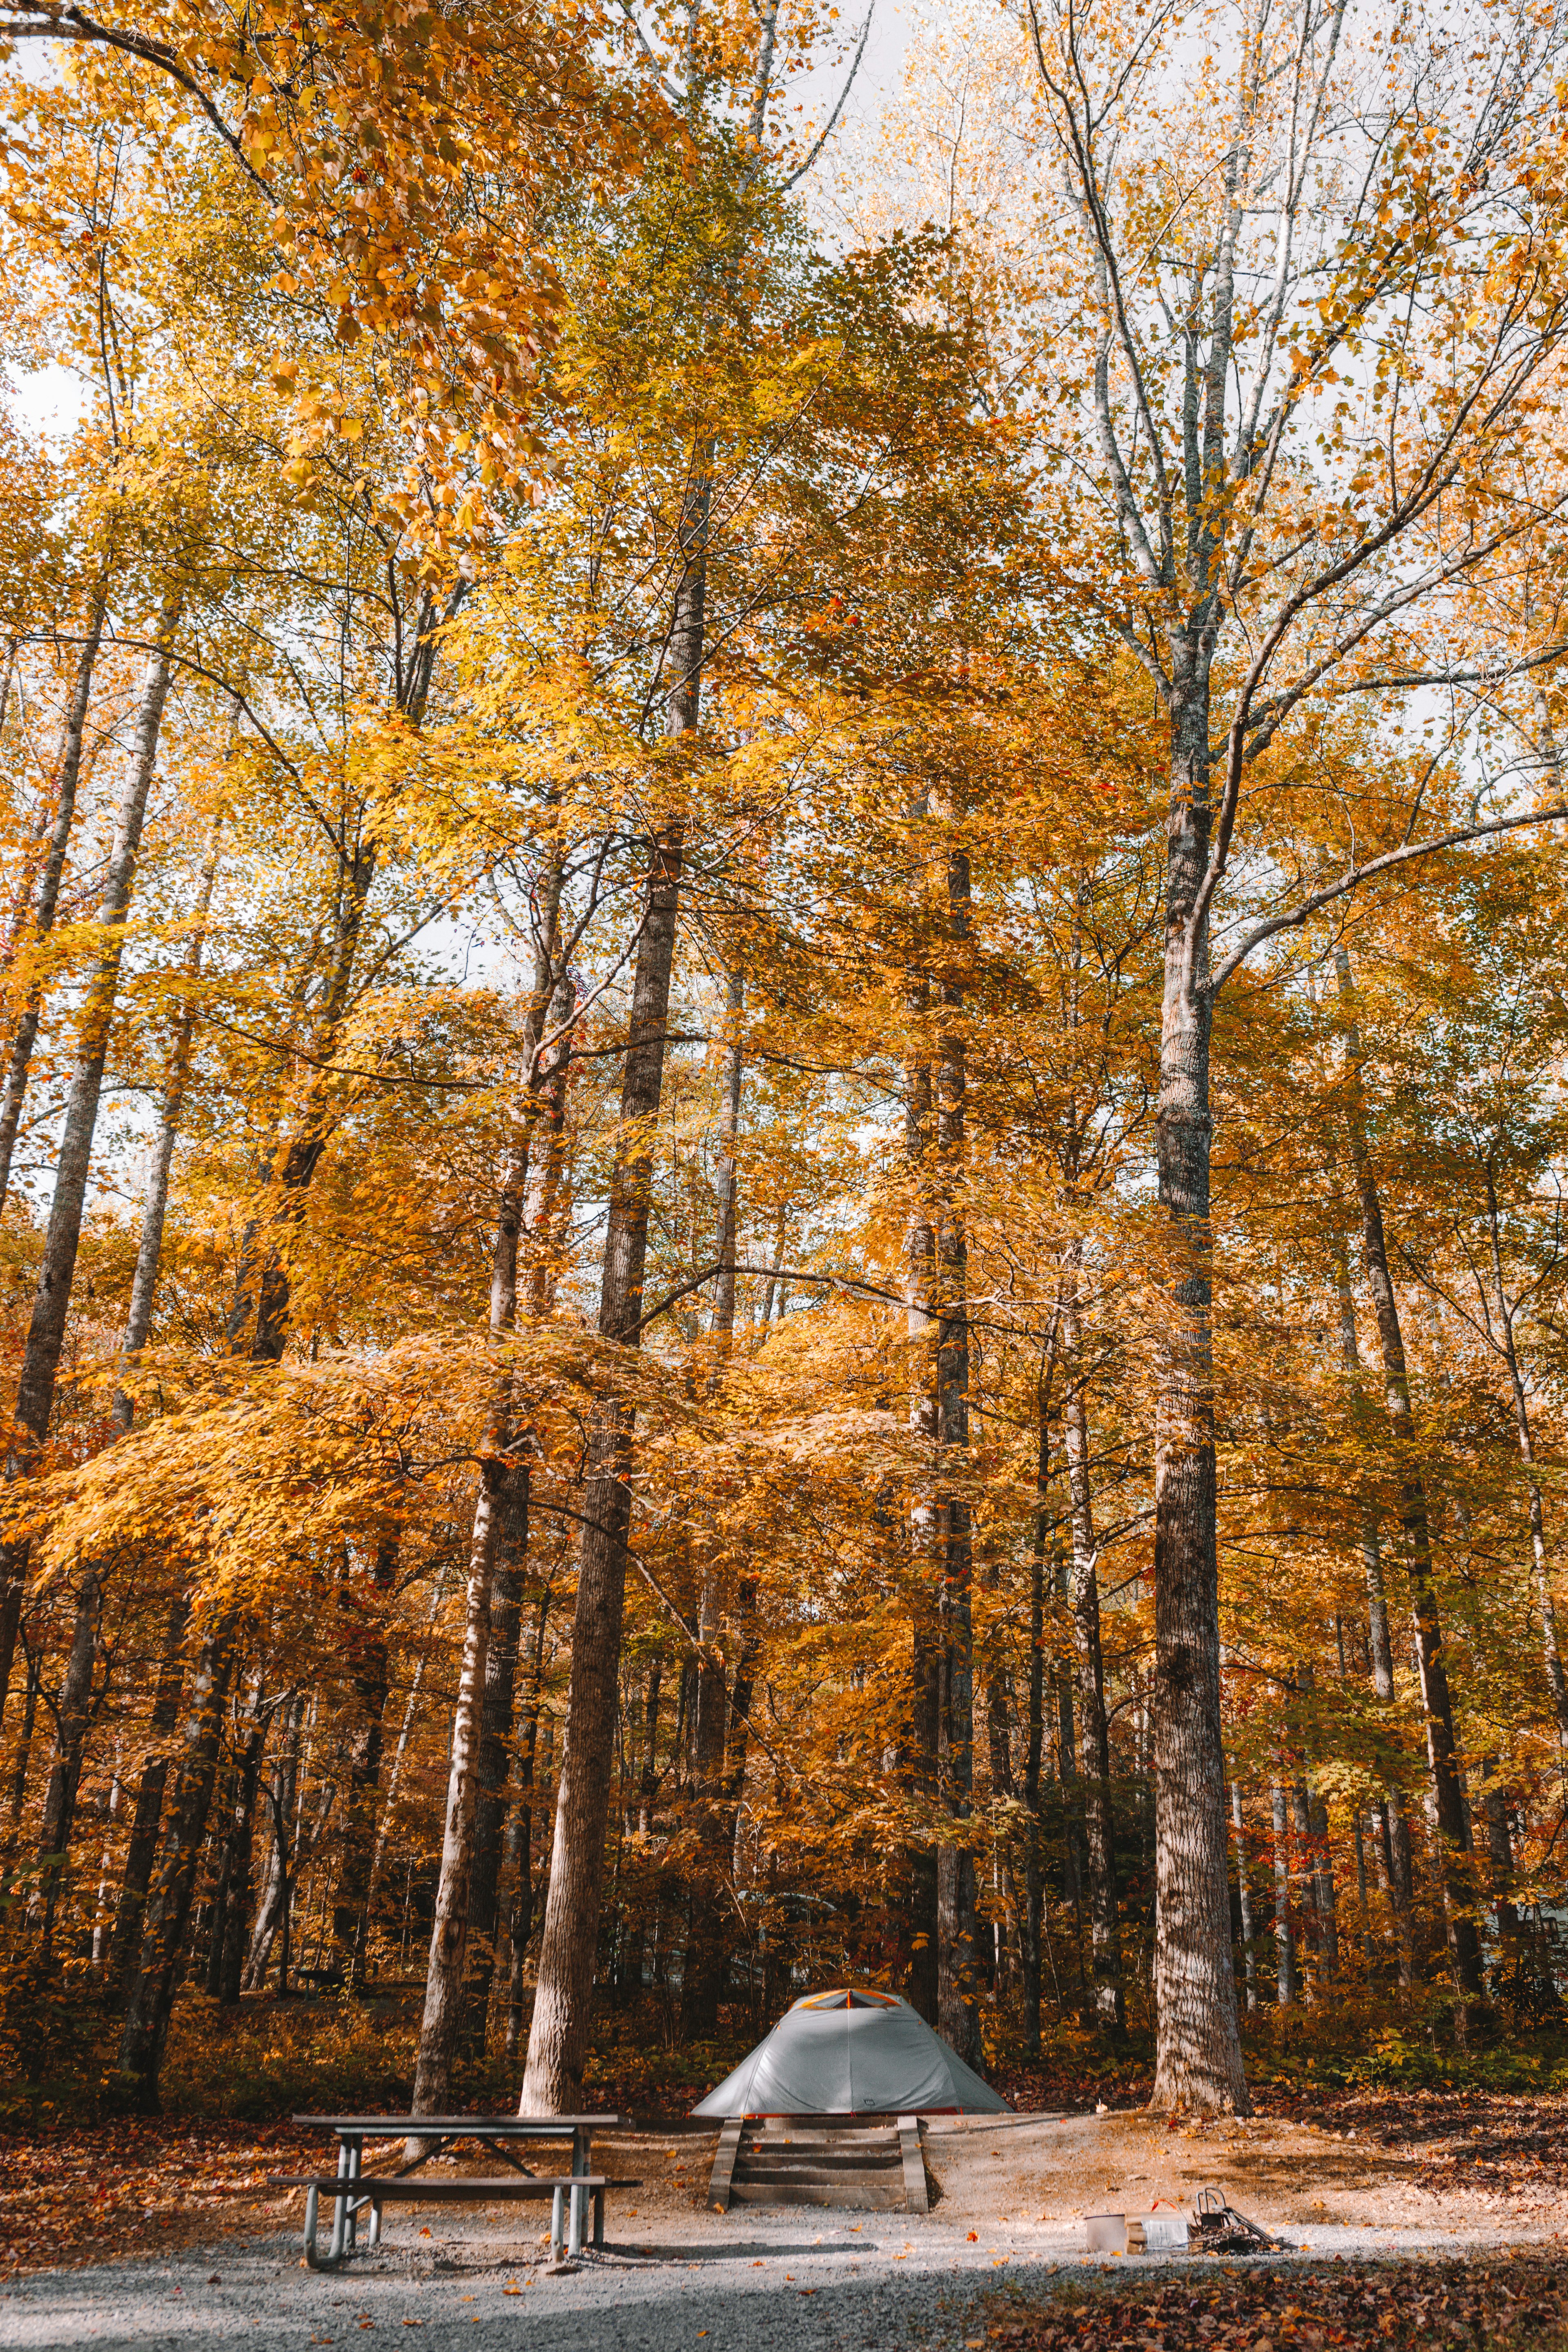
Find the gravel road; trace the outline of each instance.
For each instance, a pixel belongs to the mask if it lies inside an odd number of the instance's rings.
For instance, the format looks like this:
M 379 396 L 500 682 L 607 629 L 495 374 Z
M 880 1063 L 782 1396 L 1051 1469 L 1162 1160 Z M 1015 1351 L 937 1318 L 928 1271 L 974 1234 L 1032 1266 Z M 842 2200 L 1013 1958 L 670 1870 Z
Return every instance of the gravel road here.
M 328 2277 L 300 2268 L 298 2236 L 236 2239 L 179 2255 L 34 2275 L 0 2290 L 0 2347 L 27 2352 L 94 2345 L 104 2352 L 218 2352 L 218 2347 L 347 2347 L 419 2328 L 421 2352 L 892 2352 L 904 2346 L 954 2352 L 983 2336 L 992 2297 L 1047 2297 L 1055 2281 L 1110 2269 L 1082 2257 L 1080 2228 L 1066 2225 L 975 2231 L 943 2218 L 797 2210 L 659 2221 L 644 2236 L 619 2235 L 571 2275 L 546 2275 L 537 2242 L 510 2236 L 506 2224 L 444 2217 L 427 2240 L 413 2214 L 389 2217 L 384 2249 Z M 1291 2233 L 1297 2256 L 1454 2253 L 1463 2243 L 1523 2244 L 1545 2233 L 1515 2226 L 1479 2231 L 1438 2226 L 1361 2229 L 1328 2225 Z M 1156 2266 L 1140 2258 L 1115 2268 L 1146 2274 Z

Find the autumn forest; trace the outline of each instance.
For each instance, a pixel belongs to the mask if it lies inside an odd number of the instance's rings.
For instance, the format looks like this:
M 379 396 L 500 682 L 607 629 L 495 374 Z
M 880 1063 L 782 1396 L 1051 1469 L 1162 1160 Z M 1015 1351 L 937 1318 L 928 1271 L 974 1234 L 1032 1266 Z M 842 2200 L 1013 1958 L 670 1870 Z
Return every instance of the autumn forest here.
M 306 2007 L 350 2053 L 371 2000 L 402 1989 L 401 2099 L 439 2115 L 473 2085 L 538 2114 L 577 2111 L 634 2049 L 710 2081 L 800 1992 L 849 1981 L 903 1992 L 971 2064 L 1005 2084 L 1085 2068 L 1173 2110 L 1246 2113 L 1258 2067 L 1559 2063 L 1568 1963 L 1568 23 L 1526 0 L 1012 0 L 850 22 L 815 0 L 518 0 L 494 5 L 1 0 L 0 1346 L 8 1413 L 0 1570 L 0 2101 L 153 2113 L 193 2045 Z

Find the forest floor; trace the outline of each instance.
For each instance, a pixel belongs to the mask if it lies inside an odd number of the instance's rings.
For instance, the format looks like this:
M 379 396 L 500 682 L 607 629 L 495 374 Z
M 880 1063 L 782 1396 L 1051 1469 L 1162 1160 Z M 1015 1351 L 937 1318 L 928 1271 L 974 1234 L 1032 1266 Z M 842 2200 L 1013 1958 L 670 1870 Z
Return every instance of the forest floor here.
M 705 2200 L 716 2135 L 683 2120 L 608 2138 L 595 2147 L 598 2165 L 641 2185 L 610 2199 L 606 2249 L 568 2277 L 548 2276 L 532 2213 L 521 2235 L 518 2208 L 413 2210 L 388 2216 L 385 2247 L 336 2276 L 310 2274 L 299 2263 L 300 2199 L 268 2193 L 264 2178 L 323 2145 L 291 2127 L 130 2123 L 10 2140 L 0 2153 L 0 2342 L 37 2352 L 75 2346 L 346 2345 L 382 2326 L 419 2327 L 479 2352 L 495 2344 L 686 2352 L 766 2343 L 769 2352 L 921 2345 L 995 2352 L 1319 2352 L 1321 2347 L 1483 2346 L 1568 2352 L 1568 2306 L 1557 2286 L 1568 2216 L 1568 2099 L 1474 2093 L 1370 2093 L 1327 2100 L 1315 2115 L 1174 2127 L 1138 2112 L 931 2122 L 925 2141 L 934 2203 L 928 2217 L 799 2209 L 710 2213 Z M 1081 2215 L 1190 2202 L 1210 2182 L 1288 2243 L 1267 2262 L 1088 2260 Z

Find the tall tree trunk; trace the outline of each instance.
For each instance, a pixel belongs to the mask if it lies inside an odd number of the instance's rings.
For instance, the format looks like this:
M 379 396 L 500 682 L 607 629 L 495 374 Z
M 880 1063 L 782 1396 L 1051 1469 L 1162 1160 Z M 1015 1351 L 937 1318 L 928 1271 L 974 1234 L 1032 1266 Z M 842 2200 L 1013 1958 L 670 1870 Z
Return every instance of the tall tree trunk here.
M 1389 1268 L 1380 1197 L 1368 1144 L 1362 1043 L 1352 1012 L 1348 1022 L 1347 1126 L 1362 1212 L 1364 1266 L 1378 1328 L 1392 1444 L 1400 1487 L 1401 1510 L 1441 1858 L 1447 1933 L 1456 1983 L 1468 2000 L 1480 2000 L 1483 1991 L 1479 1942 L 1474 1917 L 1477 1893 L 1471 1870 L 1454 1718 L 1436 1589 L 1426 1490 L 1416 1453 L 1415 1418 L 1398 1308 Z M 1349 1013 L 1355 992 L 1348 957 L 1342 948 L 1335 950 L 1339 989 Z
M 524 2109 L 547 2113 L 572 2109 L 579 2101 L 591 2011 L 616 1717 L 631 1499 L 633 1417 L 629 1408 L 605 1404 L 591 1438 L 564 1736 L 549 1886 L 522 2099 Z M 682 854 L 682 827 L 669 824 L 656 841 L 649 877 L 647 912 L 636 961 L 630 1039 L 622 1089 L 622 1136 L 611 1184 L 598 1322 L 601 1336 L 629 1348 L 638 1347 L 652 1177 L 652 1130 L 661 1094 Z
M 79 1584 L 72 1642 L 57 1707 L 57 1752 L 47 1793 L 39 1859 L 51 1873 L 50 1908 L 67 1866 L 86 1738 L 90 1724 L 92 1682 L 102 1610 L 102 1563 L 89 1561 Z M 121 1360 L 133 1360 L 149 1335 L 164 1222 L 172 1150 L 188 1071 L 195 1008 L 187 1002 L 175 1034 L 148 1183 Z M 193 981 L 199 972 L 202 940 L 217 861 L 216 828 L 203 871 L 197 906 L 197 928 L 184 969 Z M 116 1435 L 132 1426 L 132 1402 L 122 1389 L 117 1388 L 111 1409 Z M 139 757 L 146 736 L 145 707 L 139 736 Z
M 940 1429 L 938 1323 L 933 1308 L 936 1287 L 936 1231 L 929 1202 L 926 1164 L 933 1141 L 933 1098 L 929 1063 L 911 1062 L 907 1075 L 905 1160 L 915 1189 L 905 1242 L 907 1328 L 910 1349 L 910 1429 L 928 1463 L 934 1463 Z M 912 1589 L 911 1751 L 908 1774 L 910 1795 L 929 1821 L 940 1802 L 938 1768 L 942 1705 L 942 1658 L 932 1601 L 937 1574 L 937 1511 L 924 1483 L 911 1503 L 909 1520 Z M 910 1955 L 908 1997 L 919 2013 L 934 2027 L 940 2022 L 939 1851 L 930 1833 L 918 1831 L 907 1857 Z M 922 981 L 913 993 L 917 1015 L 926 1011 L 926 989 Z
M 1116 2033 L 1124 2030 L 1125 2017 L 1112 1814 L 1110 1756 L 1098 1591 L 1098 1550 L 1093 1528 L 1086 1388 L 1079 1314 L 1075 1304 L 1067 1318 L 1073 1369 L 1065 1406 L 1065 1439 L 1071 1511 L 1073 1608 L 1079 1673 L 1081 1765 L 1088 1863 L 1095 2010 L 1100 2021 Z
M 510 1904 L 508 1925 L 510 1953 L 505 2037 L 508 2060 L 515 2055 L 521 2041 L 524 1958 L 533 1924 L 534 1895 L 532 1874 L 532 1802 L 543 1685 L 543 1662 L 550 1608 L 553 1595 L 553 1574 L 547 1573 L 542 1584 L 518 1761 L 518 1794 L 508 1825 L 508 1856 L 510 1889 Z M 657 1711 L 657 1679 L 651 1706 Z
M 172 1598 L 149 1729 L 152 1745 L 144 1759 L 126 1853 L 120 1899 L 106 1971 L 105 2000 L 107 2007 L 121 2009 L 129 1992 L 129 1971 L 140 1947 L 147 1890 L 158 1848 L 158 1835 L 169 1763 L 167 1742 L 178 1723 L 184 1669 L 184 1646 L 189 1617 L 189 1596 L 182 1584 Z
M 1233 1981 L 1220 1690 L 1215 1450 L 1213 1390 L 1209 943 L 1206 914 L 1189 939 L 1208 863 L 1212 814 L 1209 789 L 1211 604 L 1206 592 L 1186 625 L 1170 631 L 1171 774 L 1167 834 L 1164 964 L 1157 1135 L 1159 1200 L 1172 1224 L 1174 1264 L 1156 1360 L 1153 1745 L 1158 1935 L 1153 1960 L 1157 2017 L 1154 2108 L 1249 2112 Z
M 342 1859 L 333 1906 L 332 1938 L 334 1956 L 350 1988 L 358 1988 L 365 1978 L 369 1894 L 389 1677 L 389 1658 L 384 1625 L 378 1611 L 395 1583 L 398 1549 L 395 1536 L 380 1540 L 373 1557 L 371 1581 L 377 1597 L 376 1613 L 360 1614 L 344 1597 L 341 1599 L 352 1679 L 352 1714 L 343 1811 Z
M 1046 1584 L 1049 1509 L 1048 1370 L 1044 1364 L 1037 1386 L 1037 1445 L 1035 1523 L 1030 1559 L 1029 1646 L 1026 1737 L 1024 1785 L 1025 1900 L 1021 1922 L 1021 1989 L 1025 2055 L 1035 2060 L 1040 2053 L 1041 1960 L 1044 1902 L 1041 1854 L 1041 1785 L 1045 1739 L 1045 1687 Z
M 718 2029 L 720 2002 L 729 1970 L 725 1897 L 733 1865 L 733 1819 L 726 1799 L 727 1691 L 722 1636 L 722 1600 L 718 1573 L 710 1550 L 705 1559 L 700 1609 L 693 1760 L 698 1853 L 690 1877 L 690 1925 L 682 1990 L 682 2032 L 688 2040 L 710 2037 Z M 736 1239 L 739 1208 L 737 1150 L 743 1074 L 742 1023 L 744 1008 L 744 972 L 737 962 L 727 975 L 727 1033 L 721 1115 L 718 1191 L 718 1261 L 713 1315 L 714 1360 L 710 1386 L 717 1388 L 732 1348 L 736 1301 Z
M 523 1580 L 530 1542 L 530 1467 L 526 1460 L 512 1464 L 507 1474 L 500 1500 L 492 1588 L 469 1895 L 468 1961 L 461 2033 L 466 2047 L 482 2057 L 501 1925 L 500 1904 L 504 1831 L 517 1794 L 511 1787 L 514 1705 Z
M 940 1205 L 936 1239 L 939 1309 L 937 1335 L 938 1443 L 942 1497 L 937 1518 L 941 1561 L 941 1700 L 938 1722 L 938 1785 L 943 1824 L 938 1853 L 938 1998 L 940 2032 L 963 2060 L 979 2072 L 984 2066 L 978 2000 L 975 1864 L 970 1839 L 973 1792 L 973 1518 L 967 1496 L 947 1482 L 968 1471 L 970 1340 L 967 1293 L 967 1244 L 963 1205 L 967 1079 L 965 1042 L 955 1016 L 963 1005 L 960 963 L 970 936 L 970 863 L 967 851 L 954 845 L 947 859 L 947 972 L 942 983 L 942 1021 L 937 1073 L 936 1108 Z
M 526 1477 L 514 1422 L 512 1374 L 504 1365 L 498 1375 L 481 1446 L 481 1477 L 471 1537 L 463 1660 L 452 1726 L 446 1813 L 412 2109 L 416 2115 L 442 2112 L 463 2019 L 473 1887 L 475 1818 L 484 1765 L 482 1714 L 491 1685 L 489 1659 L 493 1587 L 498 1545 L 508 1520 L 516 1545 L 507 1557 L 508 1580 L 500 1630 L 510 1636 L 510 1657 L 496 1663 L 494 1704 L 499 1707 L 503 1681 L 509 1734 L 517 1615 L 528 1529 Z M 533 982 L 525 1029 L 526 1073 L 500 1182 L 492 1256 L 489 1330 L 491 1344 L 504 1342 L 515 1329 L 519 1290 L 519 1243 L 527 1196 L 531 1150 L 548 1081 L 543 1052 L 550 1007 L 554 996 L 563 866 L 557 843 L 541 897 Z M 497 1814 L 479 1895 L 491 1948 L 484 1979 L 487 2007 L 495 1930 L 495 1881 L 500 1823 Z
M 36 1299 L 23 1355 L 13 1429 L 4 1465 L 7 1484 L 29 1474 L 47 1438 L 64 1339 L 86 1200 L 90 1158 L 120 975 L 124 931 L 170 676 L 172 642 L 181 612 L 181 597 L 172 594 L 165 602 L 144 680 L 134 738 L 126 771 L 98 917 L 105 937 L 87 982 L 56 1164 L 56 1181 Z M 30 1551 L 29 1538 L 14 1538 L 0 1545 L 0 1705 L 8 1680 Z
M 579 2104 L 591 2015 L 619 1681 L 634 1430 L 631 1410 L 607 1403 L 600 1410 L 590 1441 L 567 1707 L 547 1899 L 521 2104 L 522 2112 L 568 2112 Z M 684 819 L 668 820 L 653 840 L 647 910 L 636 961 L 631 1020 L 621 1099 L 621 1137 L 611 1178 L 597 1326 L 601 1336 L 628 1348 L 639 1347 L 656 1120 L 661 1097 L 685 831 Z M 668 730 L 678 741 L 697 734 L 704 649 L 709 475 L 701 468 L 679 526 L 682 569 L 672 617 Z
M 104 628 L 107 595 L 106 582 L 100 581 L 94 593 L 79 648 L 70 697 L 62 726 L 53 817 L 31 925 L 36 941 L 43 941 L 54 929 L 76 809 L 92 679 Z M 32 1055 L 42 1015 L 44 997 L 41 982 L 35 981 L 29 988 L 8 1058 L 0 1107 L 0 1213 L 4 1211 Z M 4 1676 L 0 1676 L 0 1700 L 3 1704 Z
M 1409 1831 L 1401 1790 L 1391 1787 L 1379 1805 L 1382 1825 L 1388 1853 L 1385 1874 L 1395 1932 L 1398 1973 L 1402 1987 L 1410 1987 L 1414 1963 L 1411 1916 L 1413 1893 Z M 1394 1698 L 1392 1652 L 1377 1517 L 1369 1501 L 1363 1501 L 1360 1516 L 1363 1561 L 1368 1598 L 1368 1655 L 1374 1693 L 1381 1704 L 1391 1710 Z M 1335 1277 L 1340 1307 L 1342 1351 L 1354 1402 L 1359 1397 L 1362 1370 L 1348 1262 L 1342 1247 L 1335 1247 Z
M 127 1999 L 119 2048 L 118 2074 L 121 2097 L 140 2113 L 158 2111 L 158 2077 L 212 1795 L 233 1654 L 231 1627 L 222 1622 L 205 1635 L 193 1665 L 178 1779 L 158 1862 L 146 1900 L 140 1953 Z

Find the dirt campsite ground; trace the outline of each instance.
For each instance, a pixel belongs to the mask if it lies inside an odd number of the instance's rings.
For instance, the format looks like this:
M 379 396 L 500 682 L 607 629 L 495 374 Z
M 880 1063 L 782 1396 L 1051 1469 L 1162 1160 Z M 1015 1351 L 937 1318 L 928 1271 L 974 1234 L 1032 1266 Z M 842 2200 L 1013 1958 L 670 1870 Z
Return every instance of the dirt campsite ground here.
M 720 2347 L 994 2347 L 1098 2340 L 1088 2313 L 1116 2323 L 1107 2340 L 1178 2352 L 1184 2313 L 1194 2347 L 1233 2342 L 1252 2352 L 1419 2341 L 1559 2345 L 1565 2338 L 1554 2289 L 1568 2161 L 1563 2100 L 1458 2095 L 1343 2100 L 1316 2118 L 1171 2126 L 1137 2112 L 931 2121 L 925 2137 L 932 2209 L 927 2216 L 809 2209 L 709 2210 L 707 2193 L 716 2133 L 683 2124 L 621 2133 L 595 2145 L 596 2167 L 641 2184 L 611 2199 L 606 2246 L 566 2276 L 552 2275 L 531 2209 L 428 2208 L 389 2215 L 384 2248 L 334 2276 L 310 2273 L 300 2263 L 300 2199 L 268 2194 L 266 2174 L 292 2168 L 313 2143 L 285 2126 L 259 2134 L 139 2126 L 10 2147 L 0 2168 L 7 2253 L 0 2300 L 0 2343 L 38 2352 L 69 2347 L 342 2346 L 388 2327 L 419 2329 L 484 2352 L 493 2344 L 718 2352 Z M 1087 2258 L 1082 2216 L 1191 2202 L 1210 2183 L 1285 2242 L 1265 2263 Z M 1501 2301 L 1508 2326 L 1440 2315 L 1425 2336 L 1432 2295 L 1389 2281 L 1442 2282 L 1461 2256 Z M 1327 2263 L 1340 2293 L 1370 2263 L 1382 2284 L 1360 2323 L 1313 2329 L 1308 2305 Z M 1226 2325 L 1226 2312 L 1273 2295 L 1273 2316 Z M 1508 2263 L 1526 2264 L 1525 2285 L 1503 2284 Z M 1152 2320 L 1144 2306 L 1163 2294 L 1176 2305 Z

